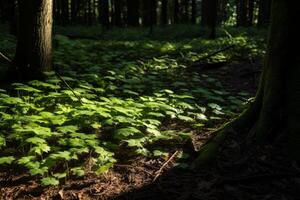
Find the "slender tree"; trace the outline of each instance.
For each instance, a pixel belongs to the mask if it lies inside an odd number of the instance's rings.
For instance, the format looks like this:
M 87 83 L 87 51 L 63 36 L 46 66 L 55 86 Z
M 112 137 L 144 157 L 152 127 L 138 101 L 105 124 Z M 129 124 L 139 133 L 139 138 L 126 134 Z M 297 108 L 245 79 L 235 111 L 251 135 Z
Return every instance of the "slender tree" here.
M 52 8 L 53 0 L 25 0 L 18 0 L 19 16 L 19 27 L 17 41 L 17 45 L 16 52 L 14 60 L 14 64 L 16 72 L 22 80 L 39 79 L 43 77 L 43 72 L 52 70 L 52 60 L 51 62 L 52 54 Z
M 168 24 L 168 0 L 162 0 L 161 3 L 161 24 L 165 25 Z
M 99 0 L 101 1 L 99 5 L 100 21 L 104 28 L 109 29 L 110 25 L 109 16 L 109 0 Z
M 240 130 L 246 128 L 253 128 L 255 135 L 255 141 L 259 144 L 263 144 L 269 139 L 274 138 L 276 134 L 282 134 L 288 143 L 284 148 L 288 149 L 290 157 L 295 159 L 300 162 L 300 126 L 299 122 L 300 112 L 300 54 L 296 50 L 300 44 L 299 32 L 300 21 L 296 20 L 300 12 L 300 8 L 297 1 L 281 0 L 273 0 L 271 22 L 269 35 L 268 48 L 259 88 L 254 101 L 246 111 L 242 115 L 232 122 L 228 124 L 217 132 L 215 137 L 200 151 L 200 155 L 197 160 L 198 164 L 203 164 L 212 159 L 217 151 L 219 144 L 221 144 L 229 130 Z
M 181 23 L 188 23 L 189 21 L 189 0 L 181 0 L 180 3 L 180 9 L 181 19 Z
M 242 27 L 252 26 L 253 24 L 254 0 L 237 0 L 237 26 L 244 26 Z
M 113 6 L 114 10 L 113 19 L 114 19 L 113 21 L 115 26 L 121 27 L 122 25 L 122 7 L 123 3 L 122 0 L 113 0 Z
M 139 12 L 140 0 L 127 0 L 127 24 L 130 26 L 139 26 L 139 16 L 140 18 Z
M 264 26 L 269 24 L 270 20 L 271 3 L 273 1 L 269 0 L 259 0 L 259 5 L 258 22 L 258 26 Z
M 206 28 L 208 32 L 207 34 L 208 38 L 213 39 L 216 37 L 216 28 L 217 22 L 218 4 L 218 0 L 203 0 L 202 3 L 202 9 L 201 22 L 202 26 Z
M 61 18 L 62 18 L 61 20 L 63 25 L 67 25 L 69 22 L 69 1 L 67 0 L 60 0 L 61 2 Z
M 191 22 L 194 24 L 196 24 L 197 12 L 197 4 L 196 0 L 192 0 L 192 7 L 191 5 L 192 9 L 191 13 L 192 11 L 191 16 Z
M 142 22 L 144 26 L 151 26 L 151 1 L 153 0 L 143 0 L 142 3 Z
M 174 0 L 174 23 L 177 24 L 179 23 L 180 16 L 179 1 L 180 0 Z

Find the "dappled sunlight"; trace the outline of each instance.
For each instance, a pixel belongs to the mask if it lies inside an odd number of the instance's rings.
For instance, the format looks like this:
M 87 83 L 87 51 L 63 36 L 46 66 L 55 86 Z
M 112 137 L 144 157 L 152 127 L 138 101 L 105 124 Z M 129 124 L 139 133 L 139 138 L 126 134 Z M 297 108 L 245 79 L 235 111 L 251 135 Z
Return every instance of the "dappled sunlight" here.
M 136 156 L 158 157 L 166 155 L 177 147 L 184 144 L 187 138 L 196 136 L 201 131 L 213 129 L 217 125 L 239 113 L 251 94 L 234 91 L 223 86 L 222 80 L 217 78 L 217 73 L 188 70 L 189 64 L 207 54 L 203 49 L 219 48 L 219 41 L 230 44 L 231 40 L 224 39 L 213 42 L 204 41 L 200 39 L 194 40 L 189 45 L 182 42 L 161 43 L 153 41 L 117 41 L 111 40 L 105 41 L 71 40 L 64 36 L 57 35 L 55 39 L 56 50 L 54 54 L 54 64 L 57 71 L 47 73 L 48 78 L 44 81 L 33 81 L 26 83 L 13 83 L 10 94 L 4 90 L 0 90 L 0 113 L 2 118 L 1 127 L 6 130 L 0 135 L 2 147 L 9 145 L 16 147 L 22 145 L 22 152 L 11 151 L 4 153 L 0 160 L 0 164 L 9 164 L 15 162 L 24 167 L 33 175 L 43 175 L 51 170 L 52 176 L 41 179 L 41 183 L 45 185 L 55 185 L 69 174 L 79 176 L 84 176 L 86 163 L 92 161 L 90 168 L 98 174 L 102 174 L 114 166 L 122 156 Z M 217 62 L 221 59 L 232 59 L 236 51 L 222 55 L 217 55 L 209 62 Z M 203 52 L 194 51 L 194 46 L 199 42 Z

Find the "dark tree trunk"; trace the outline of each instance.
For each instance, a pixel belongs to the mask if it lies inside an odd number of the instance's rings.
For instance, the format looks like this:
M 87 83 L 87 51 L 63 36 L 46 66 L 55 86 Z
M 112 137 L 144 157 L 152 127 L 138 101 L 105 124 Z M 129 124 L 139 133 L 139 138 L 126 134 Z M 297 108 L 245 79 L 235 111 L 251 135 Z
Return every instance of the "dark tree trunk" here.
M 192 11 L 191 20 L 192 24 L 196 24 L 197 12 L 197 4 L 196 0 L 192 0 Z
M 127 0 L 127 24 L 130 26 L 139 26 L 139 6 L 140 1 L 138 0 Z
M 300 22 L 296 20 L 300 12 L 300 8 L 295 1 L 278 0 L 274 0 L 272 7 L 271 27 L 269 37 L 268 48 L 259 89 L 254 102 L 250 108 L 241 117 L 246 122 L 252 122 L 252 125 L 256 124 L 256 133 L 258 141 L 263 141 L 271 137 L 273 138 L 276 131 L 282 130 L 287 133 L 289 143 L 287 147 L 296 159 L 300 160 L 299 154 L 300 152 L 300 127 L 299 123 L 300 111 L 300 83 L 299 79 L 300 73 L 300 54 L 296 51 L 290 51 L 298 48 L 300 44 L 300 38 L 298 37 L 300 33 L 299 28 Z
M 101 3 L 99 4 L 100 8 L 99 9 L 100 17 L 100 21 L 104 28 L 108 29 L 110 28 L 109 13 L 109 0 L 101 0 Z
M 216 37 L 216 28 L 217 22 L 218 4 L 218 0 L 203 0 L 202 3 L 202 13 L 201 22 L 202 26 L 206 28 L 208 32 L 207 34 L 208 38 L 213 39 Z
M 67 25 L 69 22 L 69 4 L 68 0 L 60 0 L 61 2 L 61 11 L 62 23 L 63 25 Z
M 254 14 L 254 2 L 255 4 L 254 0 L 248 0 L 248 20 L 247 18 L 248 22 L 248 26 L 253 26 Z
M 18 23 L 17 16 L 18 15 L 17 10 L 17 2 L 16 0 L 12 0 L 10 1 L 9 14 L 9 26 L 10 24 L 9 28 L 10 34 L 17 36 L 18 27 Z
M 222 24 L 222 23 L 227 21 L 229 16 L 228 17 L 227 9 L 227 5 L 229 1 L 227 0 L 219 0 L 219 7 L 218 11 L 219 9 L 218 13 L 219 11 L 218 18 L 218 24 Z
M 153 0 L 143 0 L 142 3 L 142 22 L 144 26 L 151 26 L 151 1 Z
M 52 54 L 52 0 L 25 0 L 18 0 L 19 14 L 19 27 L 17 44 L 16 53 L 14 61 L 14 65 L 16 68 L 16 72 L 21 80 L 26 80 L 39 79 L 43 77 L 43 72 L 52 70 L 52 60 L 51 62 Z
M 114 19 L 114 25 L 120 27 L 122 26 L 122 4 L 121 0 L 115 0 L 113 1 L 114 13 L 113 17 Z
M 181 1 L 181 5 L 182 13 L 181 11 L 182 15 L 182 23 L 189 23 L 190 21 L 189 10 L 190 0 L 183 0 Z
M 91 0 L 87 0 L 87 8 L 86 13 L 87 11 L 86 15 L 87 13 L 87 21 L 88 25 L 92 25 L 92 4 Z
M 264 26 L 269 24 L 270 20 L 271 4 L 272 0 L 260 0 L 259 3 L 259 7 L 258 22 L 258 26 Z
M 247 24 L 247 1 L 249 0 L 237 0 L 237 26 L 247 26 L 248 22 Z
M 196 162 L 198 164 L 204 164 L 214 159 L 218 149 L 226 137 L 228 130 L 242 130 L 249 128 L 254 131 L 256 142 L 261 145 L 267 142 L 273 144 L 269 141 L 274 141 L 278 134 L 285 138 L 284 145 L 275 145 L 283 150 L 288 150 L 290 158 L 300 162 L 300 123 L 299 125 L 300 111 L 300 54 L 294 49 L 298 49 L 300 42 L 300 29 L 299 31 L 300 22 L 298 18 L 300 12 L 300 8 L 297 1 L 277 0 L 273 0 L 270 31 L 267 51 L 262 75 L 258 91 L 254 101 L 246 111 L 241 116 L 218 131 L 213 139 L 201 150 Z M 247 139 L 254 138 L 252 136 Z
M 253 24 L 253 20 L 254 4 L 254 0 L 237 0 L 237 26 L 247 27 L 248 26 L 252 26 Z
M 180 16 L 179 1 L 180 0 L 174 0 L 174 23 L 177 24 L 179 23 Z
M 162 7 L 161 5 L 161 24 L 164 25 L 168 24 L 168 0 L 162 0 L 161 3 Z
M 157 23 L 157 14 L 158 16 L 157 12 L 158 2 L 157 0 L 151 0 L 151 21 L 152 25 L 156 25 Z

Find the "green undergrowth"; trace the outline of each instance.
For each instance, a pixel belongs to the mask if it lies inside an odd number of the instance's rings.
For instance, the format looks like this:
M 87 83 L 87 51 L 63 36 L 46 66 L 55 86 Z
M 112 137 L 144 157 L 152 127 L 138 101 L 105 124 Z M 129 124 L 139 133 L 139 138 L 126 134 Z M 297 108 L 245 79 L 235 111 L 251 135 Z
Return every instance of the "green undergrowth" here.
M 2 170 L 13 166 L 20 169 L 26 169 L 31 175 L 39 178 L 44 185 L 57 185 L 61 181 L 73 176 L 81 176 L 91 171 L 100 174 L 108 170 L 117 162 L 141 155 L 151 157 L 165 156 L 173 147 L 167 144 L 181 144 L 194 134 L 199 132 L 204 128 L 213 128 L 215 124 L 226 119 L 230 118 L 240 111 L 250 95 L 246 92 L 234 93 L 225 89 L 220 80 L 202 72 L 189 69 L 189 64 L 219 49 L 235 43 L 236 48 L 212 57 L 209 62 L 227 61 L 249 55 L 255 57 L 263 53 L 261 47 L 262 41 L 247 36 L 225 37 L 212 41 L 200 39 L 183 39 L 179 41 L 162 41 L 146 39 L 138 40 L 117 40 L 113 38 L 109 40 L 71 40 L 62 35 L 56 35 L 54 41 L 54 64 L 56 72 L 49 72 L 45 81 L 33 81 L 26 83 L 14 83 L 10 89 L 0 89 L 0 165 Z M 1 50 L 13 51 L 13 41 L 5 39 L 0 42 Z M 179 126 L 168 126 L 175 123 Z

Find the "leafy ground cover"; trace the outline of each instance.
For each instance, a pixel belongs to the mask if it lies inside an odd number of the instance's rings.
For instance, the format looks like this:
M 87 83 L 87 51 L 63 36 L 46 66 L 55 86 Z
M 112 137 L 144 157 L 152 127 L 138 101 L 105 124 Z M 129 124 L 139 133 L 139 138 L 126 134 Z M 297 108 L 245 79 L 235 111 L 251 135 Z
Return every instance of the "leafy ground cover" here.
M 22 198 L 22 189 L 16 193 L 8 189 L 11 184 L 18 186 L 8 174 L 13 174 L 26 182 L 31 177 L 44 186 L 74 184 L 73 180 L 95 180 L 94 173 L 101 177 L 118 176 L 112 172 L 117 168 L 141 162 L 138 168 L 146 164 L 160 166 L 176 152 L 180 151 L 176 157 L 180 158 L 176 165 L 180 168 L 187 168 L 188 157 L 194 156 L 182 151 L 191 139 L 199 146 L 208 136 L 208 132 L 240 112 L 254 94 L 260 68 L 260 60 L 264 53 L 264 45 L 263 33 L 253 36 L 252 29 L 236 33 L 234 29 L 219 30 L 221 37 L 213 42 L 193 36 L 199 33 L 197 27 L 192 26 L 185 30 L 192 30 L 185 35 L 179 31 L 174 33 L 174 27 L 157 29 L 153 36 L 149 36 L 146 29 L 133 29 L 123 33 L 119 30 L 97 34 L 95 28 L 87 29 L 83 32 L 77 31 L 76 39 L 69 34 L 80 28 L 58 28 L 54 40 L 54 60 L 55 72 L 48 73 L 45 81 L 33 81 L 26 83 L 15 83 L 8 87 L 4 85 L 0 91 L 0 167 L 3 187 L 0 198 L 11 196 Z M 0 51 L 12 57 L 15 44 L 14 38 L 5 33 L 1 33 Z M 202 58 L 230 45 L 236 46 L 206 59 Z M 87 35 L 88 30 L 93 39 L 78 39 L 83 35 Z M 149 174 L 155 175 L 157 168 L 150 170 L 141 169 Z M 1 70 L 5 70 L 5 64 L 1 64 Z M 148 181 L 139 181 L 139 186 Z M 127 176 L 125 172 L 119 176 Z

